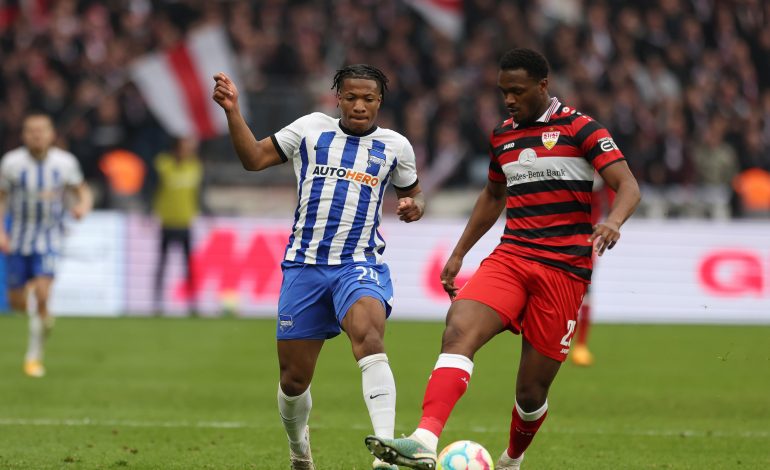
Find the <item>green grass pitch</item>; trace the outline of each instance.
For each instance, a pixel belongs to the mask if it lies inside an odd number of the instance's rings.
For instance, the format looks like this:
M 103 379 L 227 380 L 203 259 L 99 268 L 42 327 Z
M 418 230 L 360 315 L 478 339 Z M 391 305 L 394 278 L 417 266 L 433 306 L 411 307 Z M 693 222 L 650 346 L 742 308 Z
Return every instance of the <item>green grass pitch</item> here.
M 0 469 L 288 469 L 287 447 L 275 404 L 277 377 L 273 320 L 205 319 L 60 319 L 48 346 L 47 377 L 33 380 L 22 375 L 21 366 L 26 340 L 26 320 L 3 314 L 0 318 Z M 597 365 L 582 370 L 566 362 L 551 391 L 549 417 L 528 452 L 524 469 L 770 469 L 770 327 L 595 325 L 590 342 L 597 358 Z M 371 461 L 362 440 L 370 432 L 368 416 L 361 396 L 360 375 L 346 338 L 340 337 L 326 343 L 313 383 L 312 442 L 318 470 L 371 469 Z M 504 333 L 479 352 L 470 389 L 458 405 L 442 437 L 442 445 L 461 438 L 480 441 L 496 459 L 506 443 L 520 338 Z M 397 434 L 411 432 L 419 417 L 422 393 L 438 352 L 442 323 L 389 322 L 386 344 L 398 387 Z

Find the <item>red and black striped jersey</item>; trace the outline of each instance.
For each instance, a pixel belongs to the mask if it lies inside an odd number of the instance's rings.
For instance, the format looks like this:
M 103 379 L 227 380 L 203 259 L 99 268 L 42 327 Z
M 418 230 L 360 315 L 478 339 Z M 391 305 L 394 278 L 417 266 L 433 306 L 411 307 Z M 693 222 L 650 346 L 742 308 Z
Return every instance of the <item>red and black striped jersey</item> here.
M 511 119 L 505 121 L 493 131 L 490 140 L 489 180 L 507 185 L 506 211 L 506 226 L 499 248 L 521 257 L 563 270 L 582 280 L 590 282 L 592 269 L 592 245 L 587 240 L 592 232 L 591 212 L 593 173 L 625 159 L 607 130 L 599 123 L 570 107 L 563 105 L 554 97 L 547 112 L 536 122 L 519 126 Z

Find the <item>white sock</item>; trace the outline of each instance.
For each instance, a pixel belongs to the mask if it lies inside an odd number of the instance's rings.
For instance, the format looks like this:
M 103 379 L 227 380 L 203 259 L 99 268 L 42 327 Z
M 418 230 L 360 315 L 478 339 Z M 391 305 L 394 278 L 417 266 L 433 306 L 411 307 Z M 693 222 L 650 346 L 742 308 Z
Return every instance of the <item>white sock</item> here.
M 25 358 L 26 361 L 43 361 L 44 327 L 41 317 L 36 313 L 28 313 L 29 319 L 28 323 L 29 327 L 29 336 L 28 347 Z
M 362 385 L 364 400 L 369 412 L 375 435 L 379 437 L 391 439 L 394 437 L 395 419 L 396 393 L 395 381 L 385 352 L 366 356 L 357 362 L 362 372 Z
M 545 414 L 548 409 L 548 402 L 546 398 L 545 403 L 538 409 L 531 412 L 527 412 L 523 411 L 520 405 L 515 401 L 515 407 L 518 414 L 522 420 L 528 422 L 535 421 L 541 418 Z
M 308 453 L 307 444 L 304 438 L 307 424 L 312 406 L 312 400 L 310 391 L 310 387 L 300 395 L 292 397 L 286 395 L 281 388 L 279 383 L 278 392 L 278 405 L 279 411 L 289 442 L 290 448 L 295 454 L 304 455 Z
M 435 452 L 437 451 L 439 437 L 432 432 L 428 430 L 421 428 L 417 428 L 410 437 L 419 441 L 424 445 Z

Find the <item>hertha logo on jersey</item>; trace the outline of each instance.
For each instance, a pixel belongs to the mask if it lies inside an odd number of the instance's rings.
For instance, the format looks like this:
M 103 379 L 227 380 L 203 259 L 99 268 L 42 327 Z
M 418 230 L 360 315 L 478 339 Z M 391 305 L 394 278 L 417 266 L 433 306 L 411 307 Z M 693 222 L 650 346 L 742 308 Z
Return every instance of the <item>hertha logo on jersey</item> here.
M 560 135 L 560 131 L 552 131 L 548 132 L 542 132 L 542 143 L 546 149 L 551 150 L 556 144 Z

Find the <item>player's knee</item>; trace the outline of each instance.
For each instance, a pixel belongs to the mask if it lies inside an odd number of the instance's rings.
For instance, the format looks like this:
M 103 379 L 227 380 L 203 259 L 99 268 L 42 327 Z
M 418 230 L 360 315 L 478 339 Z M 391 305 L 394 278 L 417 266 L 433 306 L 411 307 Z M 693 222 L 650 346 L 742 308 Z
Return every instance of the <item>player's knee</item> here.
M 288 396 L 298 396 L 305 392 L 310 386 L 310 379 L 307 378 L 289 374 L 281 374 L 280 383 L 281 390 Z
M 473 343 L 470 339 L 470 332 L 465 328 L 460 325 L 454 324 L 450 322 L 445 329 L 442 339 L 442 352 L 460 354 L 470 358 L 472 358 L 476 351 Z
M 531 412 L 536 410 L 543 406 L 546 401 L 548 392 L 548 388 L 535 384 L 526 384 L 522 385 L 517 385 L 516 401 L 523 411 L 527 412 Z

